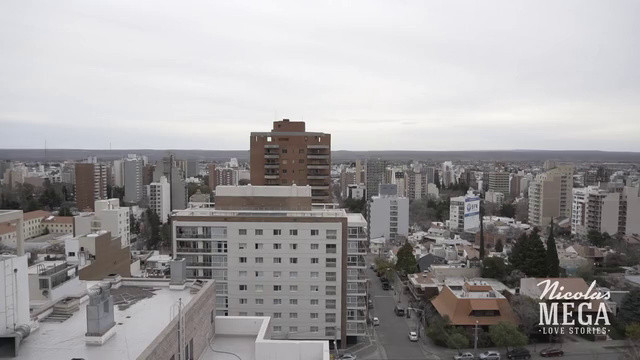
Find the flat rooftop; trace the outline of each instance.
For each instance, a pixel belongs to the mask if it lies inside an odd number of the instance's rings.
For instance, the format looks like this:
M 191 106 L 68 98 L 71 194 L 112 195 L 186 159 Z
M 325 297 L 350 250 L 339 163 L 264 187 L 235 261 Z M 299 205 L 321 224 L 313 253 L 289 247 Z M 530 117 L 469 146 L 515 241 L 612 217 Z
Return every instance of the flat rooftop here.
M 311 197 L 311 186 L 299 186 L 295 185 L 289 186 L 256 186 L 252 185 L 240 186 L 234 186 L 222 185 L 216 187 L 216 197 L 222 196 L 231 197 L 236 197 L 240 196 L 245 197 Z
M 291 210 L 219 210 L 208 208 L 195 208 L 197 209 L 174 210 L 172 214 L 174 216 L 208 216 L 231 217 L 237 216 L 248 217 L 346 217 L 348 213 L 343 209 L 323 209 L 299 211 Z
M 31 360 L 50 359 L 69 359 L 76 358 L 96 360 L 129 359 L 136 359 L 171 321 L 172 306 L 181 298 L 185 304 L 189 302 L 193 296 L 188 288 L 180 291 L 170 290 L 166 287 L 123 286 L 111 290 L 114 298 L 116 333 L 103 346 L 87 345 L 84 336 L 87 329 L 86 316 L 86 307 L 88 301 L 82 302 L 78 311 L 65 321 L 60 323 L 52 323 L 48 322 L 40 323 L 40 328 L 34 332 L 23 341 L 19 349 L 19 359 Z

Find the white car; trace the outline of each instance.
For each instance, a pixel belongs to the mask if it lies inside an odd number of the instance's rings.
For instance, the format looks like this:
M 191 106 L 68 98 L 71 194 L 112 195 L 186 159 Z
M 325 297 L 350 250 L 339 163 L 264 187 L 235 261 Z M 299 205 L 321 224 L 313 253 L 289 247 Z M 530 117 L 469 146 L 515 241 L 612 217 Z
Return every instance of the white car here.
M 500 355 L 498 352 L 494 351 L 487 351 L 485 352 L 480 354 L 479 357 L 482 360 L 500 360 Z
M 473 354 L 469 352 L 464 352 L 466 353 L 461 353 L 457 355 L 454 355 L 454 360 L 470 360 L 474 359 L 474 355 Z
M 374 326 L 378 326 L 380 325 L 380 321 L 378 317 L 373 317 L 373 318 L 372 322 Z
M 356 360 L 356 356 L 350 353 L 346 353 L 342 355 L 337 359 L 340 360 Z
M 416 332 L 412 331 L 410 332 L 409 333 L 409 340 L 413 342 L 414 342 L 418 341 L 418 336 Z

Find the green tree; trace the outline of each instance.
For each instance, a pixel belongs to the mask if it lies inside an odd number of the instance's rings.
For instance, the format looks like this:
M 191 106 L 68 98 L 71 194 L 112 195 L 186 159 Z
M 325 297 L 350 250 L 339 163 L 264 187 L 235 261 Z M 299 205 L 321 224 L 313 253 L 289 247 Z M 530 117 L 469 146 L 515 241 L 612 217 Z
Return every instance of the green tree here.
M 458 333 L 455 333 L 451 334 L 447 337 L 446 342 L 447 347 L 460 350 L 460 349 L 465 348 L 469 346 L 469 339 L 464 334 Z
M 601 247 L 605 245 L 605 239 L 602 234 L 595 230 L 590 230 L 587 234 L 587 240 L 594 246 Z
M 397 251 L 397 259 L 395 268 L 400 272 L 406 274 L 411 274 L 417 272 L 417 261 L 413 252 L 413 248 L 408 241 Z
M 60 206 L 62 202 L 62 199 L 52 186 L 49 180 L 44 181 L 44 189 L 40 195 L 39 202 L 41 206 L 51 210 Z
M 503 244 L 501 239 L 498 239 L 495 244 L 494 246 L 494 250 L 497 252 L 502 252 L 504 249 Z
M 161 242 L 160 246 L 164 248 L 168 248 L 171 246 L 172 240 L 172 236 L 171 227 L 169 222 L 165 222 L 165 223 L 161 225 L 160 234 Z
M 508 350 L 509 347 L 518 347 L 523 346 L 527 344 L 528 340 L 527 336 L 520 332 L 515 324 L 504 322 L 500 322 L 496 325 L 490 326 L 489 331 L 489 335 L 494 344 L 498 347 L 504 347 Z
M 68 206 L 62 205 L 64 206 L 61 206 L 58 212 L 58 216 L 73 216 L 73 214 Z
M 433 181 L 436 185 L 438 189 L 441 189 L 441 185 L 439 175 L 439 173 L 436 169 L 434 172 L 434 179 Z
M 497 279 L 501 281 L 506 277 L 506 266 L 503 259 L 499 257 L 487 257 L 482 260 L 482 277 L 489 278 Z
M 547 241 L 546 257 L 547 265 L 547 277 L 559 277 L 559 261 L 553 229 L 553 219 L 552 219 L 550 227 L 549 235 Z
M 533 277 L 545 277 L 547 274 L 547 270 L 546 251 L 537 231 L 535 228 L 531 235 L 523 234 L 514 245 L 509 259 L 514 268 L 519 270 L 528 276 Z
M 626 336 L 631 340 L 637 341 L 640 340 L 640 323 L 633 323 L 631 324 L 626 326 L 625 331 Z
M 499 212 L 500 216 L 512 218 L 514 218 L 516 213 L 516 207 L 512 204 L 503 204 Z
M 521 295 L 513 295 L 510 300 L 510 304 L 514 312 L 520 321 L 520 327 L 526 335 L 535 334 L 535 330 L 538 326 L 539 320 L 539 305 L 535 300 L 529 297 Z
M 622 302 L 618 316 L 622 323 L 627 324 L 640 323 L 640 289 L 633 289 L 625 296 Z

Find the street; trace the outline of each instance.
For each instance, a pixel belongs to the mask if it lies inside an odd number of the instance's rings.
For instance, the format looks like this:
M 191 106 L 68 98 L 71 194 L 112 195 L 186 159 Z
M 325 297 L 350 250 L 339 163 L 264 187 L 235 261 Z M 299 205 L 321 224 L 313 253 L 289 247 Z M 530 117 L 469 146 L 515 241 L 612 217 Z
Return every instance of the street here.
M 454 349 L 450 349 L 434 346 L 428 338 L 421 332 L 419 342 L 411 342 L 408 338 L 409 331 L 417 331 L 416 326 L 417 316 L 415 312 L 411 312 L 411 318 L 395 316 L 394 309 L 398 298 L 405 308 L 409 305 L 405 294 L 400 293 L 396 294 L 394 288 L 386 291 L 382 289 L 381 281 L 371 269 L 367 269 L 367 276 L 370 281 L 369 291 L 375 307 L 369 310 L 371 317 L 378 317 L 381 325 L 374 327 L 370 325 L 368 341 L 354 349 L 353 353 L 363 360 L 383 359 L 396 360 L 429 359 L 451 359 L 459 352 Z M 561 346 L 565 353 L 564 358 L 577 359 L 612 359 L 621 359 L 625 343 L 621 341 L 593 342 L 576 337 L 566 339 Z M 542 359 L 538 352 L 549 346 L 545 344 L 537 344 L 526 346 L 531 351 L 532 359 Z M 490 350 L 497 350 L 506 360 L 505 349 L 497 349 L 478 349 L 478 353 Z M 367 264 L 373 263 L 373 259 L 369 255 Z M 468 351 L 473 352 L 473 348 L 461 351 Z M 399 285 L 395 284 L 399 290 Z

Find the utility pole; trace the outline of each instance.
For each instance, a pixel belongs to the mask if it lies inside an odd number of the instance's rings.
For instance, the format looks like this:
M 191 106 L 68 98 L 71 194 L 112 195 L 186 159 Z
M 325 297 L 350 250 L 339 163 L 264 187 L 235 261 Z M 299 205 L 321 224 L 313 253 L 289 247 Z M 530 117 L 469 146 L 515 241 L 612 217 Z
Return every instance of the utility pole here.
M 474 348 L 474 356 L 478 357 L 477 356 L 477 351 L 478 333 L 478 321 L 476 321 L 475 328 Z

